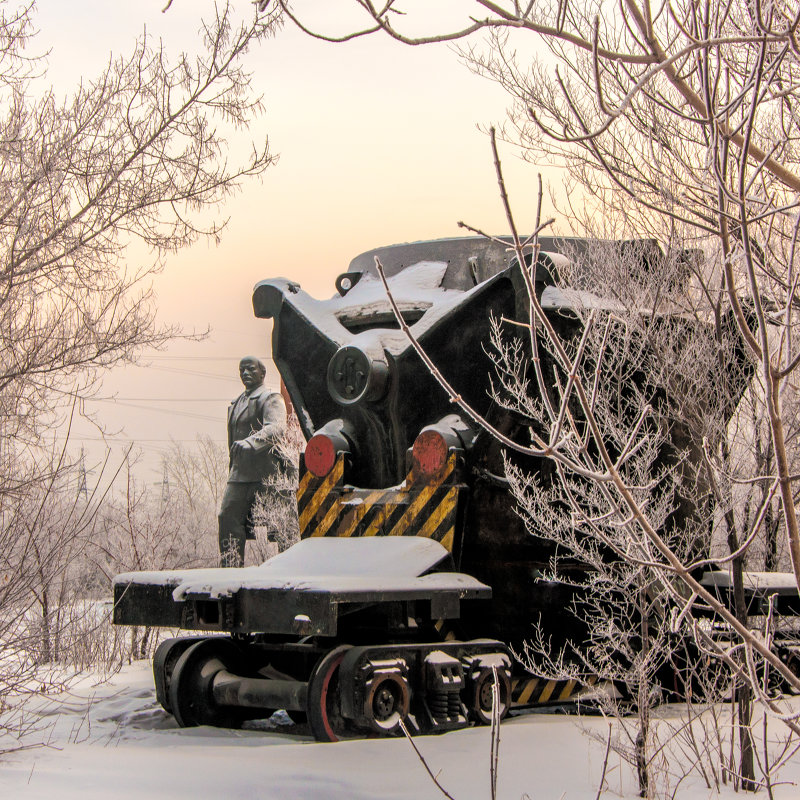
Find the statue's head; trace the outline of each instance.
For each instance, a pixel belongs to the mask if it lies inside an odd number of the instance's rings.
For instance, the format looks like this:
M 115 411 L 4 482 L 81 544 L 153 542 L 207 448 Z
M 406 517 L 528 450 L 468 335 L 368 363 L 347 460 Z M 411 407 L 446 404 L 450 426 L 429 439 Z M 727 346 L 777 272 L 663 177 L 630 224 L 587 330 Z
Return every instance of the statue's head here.
M 266 374 L 266 369 L 262 361 L 255 357 L 247 356 L 240 360 L 239 369 L 240 378 L 246 390 L 250 391 L 262 385 Z

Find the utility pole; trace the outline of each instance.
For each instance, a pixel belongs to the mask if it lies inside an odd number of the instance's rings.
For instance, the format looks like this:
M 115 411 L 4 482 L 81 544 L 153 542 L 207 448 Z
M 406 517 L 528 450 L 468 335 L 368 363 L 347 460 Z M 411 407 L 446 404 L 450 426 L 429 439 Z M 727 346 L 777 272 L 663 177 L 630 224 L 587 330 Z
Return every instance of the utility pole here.
M 88 497 L 87 476 L 85 464 L 85 456 L 84 449 L 82 446 L 79 461 L 79 475 L 78 496 L 82 495 L 84 502 L 88 502 Z
M 169 498 L 169 483 L 166 462 L 163 467 L 163 478 L 161 484 L 161 499 L 162 505 L 166 504 Z

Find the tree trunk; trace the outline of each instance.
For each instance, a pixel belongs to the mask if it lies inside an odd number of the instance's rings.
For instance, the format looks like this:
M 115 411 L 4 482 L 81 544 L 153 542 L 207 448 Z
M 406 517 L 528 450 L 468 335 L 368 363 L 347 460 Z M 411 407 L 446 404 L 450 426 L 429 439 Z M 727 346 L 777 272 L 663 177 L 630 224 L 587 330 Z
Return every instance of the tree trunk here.
M 650 692 L 651 686 L 644 669 L 639 677 L 638 694 L 637 700 L 639 729 L 635 741 L 635 758 L 639 788 L 639 797 L 650 798 L 650 779 L 647 752 L 647 745 L 649 733 Z M 644 585 L 639 587 L 639 606 L 641 617 L 640 631 L 642 655 L 645 657 L 650 648 L 647 589 Z
M 739 734 L 740 760 L 739 769 L 743 791 L 756 791 L 753 744 L 751 727 L 752 721 L 752 690 L 749 684 L 743 681 L 736 689 L 737 723 Z M 743 625 L 747 624 L 747 608 L 744 591 L 744 556 L 738 556 L 732 560 L 732 568 L 734 599 L 734 610 L 737 618 Z M 738 549 L 738 538 L 734 527 L 728 524 L 728 543 L 732 553 Z

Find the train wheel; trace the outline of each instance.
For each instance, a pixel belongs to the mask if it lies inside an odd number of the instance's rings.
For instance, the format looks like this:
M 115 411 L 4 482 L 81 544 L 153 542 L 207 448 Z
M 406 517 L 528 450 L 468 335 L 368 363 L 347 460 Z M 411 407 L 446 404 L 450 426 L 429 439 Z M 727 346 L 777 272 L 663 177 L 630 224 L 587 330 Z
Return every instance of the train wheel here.
M 172 708 L 169 698 L 169 690 L 175 665 L 182 654 L 191 646 L 205 637 L 184 637 L 167 639 L 160 643 L 153 657 L 153 669 L 157 700 L 168 713 L 172 714 Z
M 184 651 L 175 664 L 169 688 L 169 700 L 173 714 L 181 727 L 192 727 L 200 725 L 209 725 L 219 727 L 238 728 L 245 720 L 253 718 L 253 710 L 219 705 L 215 702 L 212 689 L 214 677 L 223 669 L 236 674 L 244 674 L 244 660 L 234 642 L 229 639 L 213 637 L 197 641 Z M 259 711 L 259 716 L 269 716 L 270 711 Z
M 472 683 L 472 689 L 469 706 L 470 715 L 473 720 L 482 724 L 491 724 L 493 699 L 494 671 L 491 669 L 483 669 Z M 510 682 L 505 670 L 497 670 L 500 703 L 499 716 L 501 720 L 505 717 L 509 709 L 511 691 Z
M 310 728 L 317 741 L 324 742 L 335 742 L 352 734 L 351 725 L 341 714 L 341 706 L 339 690 L 339 669 L 342 661 L 350 646 L 342 645 L 333 649 L 322 658 L 315 667 L 309 679 L 307 701 L 307 715 Z
M 400 674 L 388 673 L 372 680 L 370 684 L 365 703 L 365 710 L 372 729 L 379 733 L 390 734 L 398 730 L 401 721 L 407 717 L 409 710 L 410 694 L 408 684 Z
M 777 653 L 780 658 L 788 668 L 796 677 L 800 677 L 800 649 L 795 641 L 789 646 L 782 642 L 777 642 L 776 647 Z M 785 679 L 775 670 L 771 669 L 769 675 L 770 681 L 781 693 L 797 695 L 798 691 Z

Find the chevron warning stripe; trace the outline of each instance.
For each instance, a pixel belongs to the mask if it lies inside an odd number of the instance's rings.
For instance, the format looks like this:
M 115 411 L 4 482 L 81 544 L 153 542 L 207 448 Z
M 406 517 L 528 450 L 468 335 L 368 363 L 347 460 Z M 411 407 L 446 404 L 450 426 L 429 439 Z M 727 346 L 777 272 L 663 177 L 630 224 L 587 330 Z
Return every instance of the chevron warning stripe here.
M 452 453 L 444 470 L 434 481 L 414 484 L 410 474 L 400 487 L 379 490 L 357 489 L 343 485 L 344 461 L 340 455 L 330 474 L 323 479 L 317 478 L 308 471 L 303 475 L 297 490 L 297 499 L 301 538 L 320 536 L 348 537 L 357 536 L 422 536 L 435 539 L 452 551 L 460 487 L 452 483 L 455 472 L 456 456 Z
M 308 471 L 298 489 L 298 505 L 299 521 L 301 533 L 308 525 L 310 521 L 317 513 L 328 498 L 333 487 L 338 484 L 343 475 L 344 460 L 340 457 L 336 462 L 333 469 L 316 487 L 305 481 L 306 476 L 312 474 Z M 309 490 L 314 493 L 301 511 L 299 502 L 301 494 L 308 494 Z
M 512 707 L 517 707 L 560 702 L 564 702 L 572 699 L 587 688 L 594 685 L 598 679 L 595 675 L 587 680 L 586 685 L 580 683 L 575 680 L 546 680 L 534 677 L 512 679 Z

